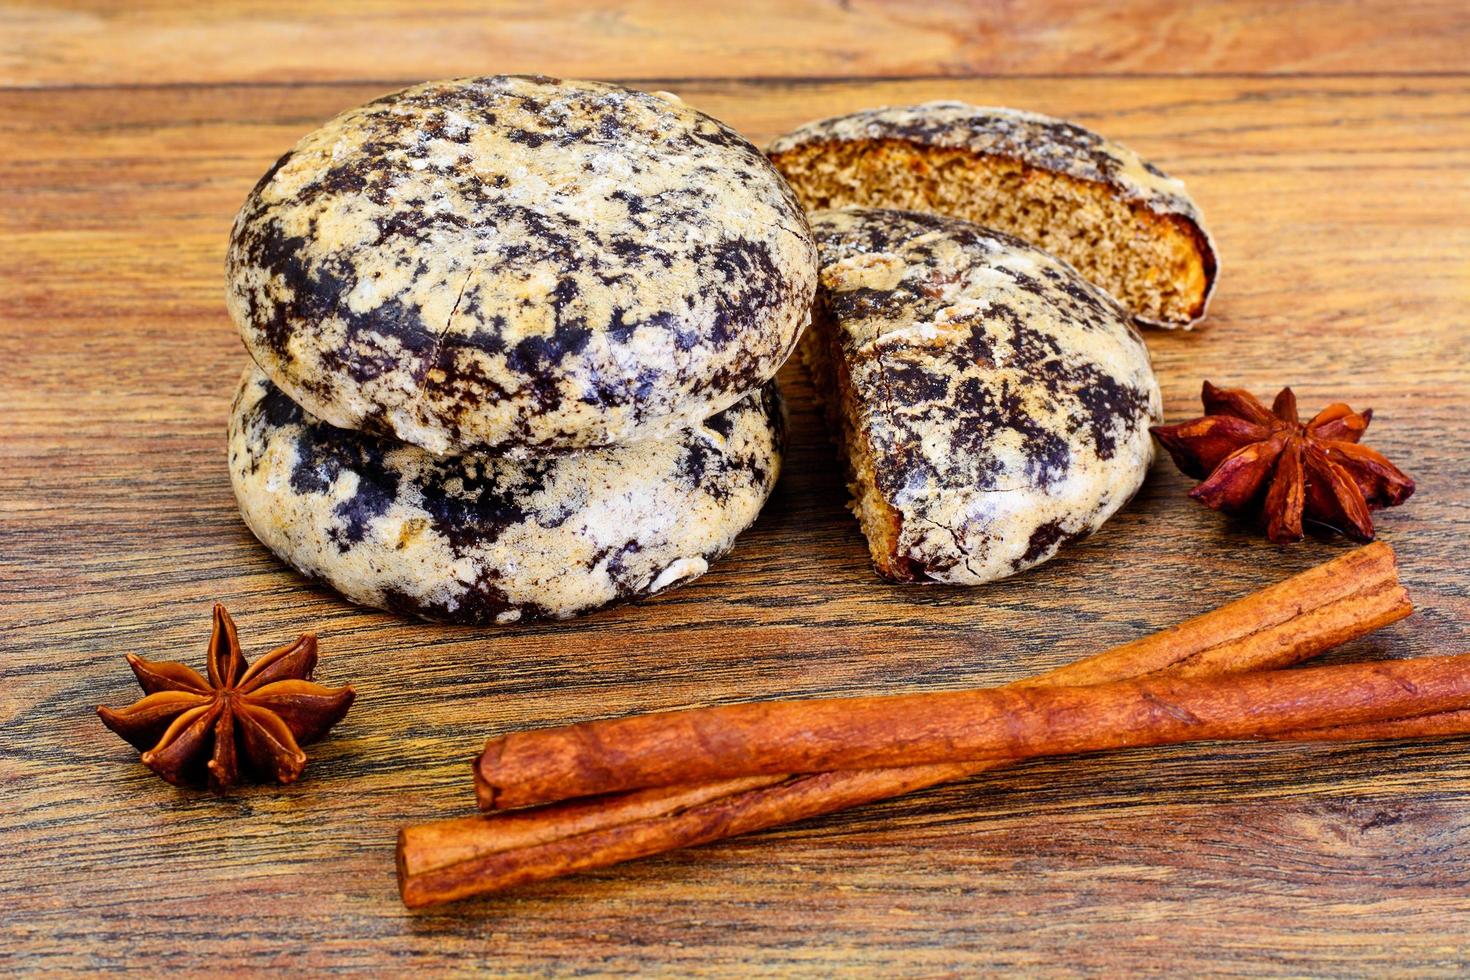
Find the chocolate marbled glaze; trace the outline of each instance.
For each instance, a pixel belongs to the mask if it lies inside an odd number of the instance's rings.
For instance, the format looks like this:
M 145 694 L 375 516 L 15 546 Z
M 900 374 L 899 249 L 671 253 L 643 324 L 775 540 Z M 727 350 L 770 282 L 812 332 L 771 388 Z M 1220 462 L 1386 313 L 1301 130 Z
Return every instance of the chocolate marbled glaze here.
M 971 585 L 1020 571 L 1051 557 L 1064 544 L 1094 531 L 1139 489 L 1153 455 L 1148 426 L 1161 415 L 1161 398 L 1144 343 L 1117 302 L 1050 254 L 1003 234 L 952 218 L 914 212 L 850 208 L 812 215 L 822 261 L 817 332 L 835 340 L 855 397 L 857 426 L 870 446 L 876 487 L 901 520 L 896 551 L 916 578 Z
M 737 535 L 755 519 L 778 478 L 785 419 L 775 381 L 674 438 L 518 460 L 483 455 L 439 456 L 387 437 L 340 429 L 312 418 L 254 366 L 245 372 L 231 412 L 228 465 L 243 518 L 259 540 L 283 560 L 360 603 L 439 621 L 486 624 L 536 617 L 563 618 L 653 593 L 693 579 L 731 548 Z
M 500 76 L 425 83 L 346 112 L 304 138 L 259 181 L 236 218 L 227 259 L 229 309 L 254 359 L 287 394 L 311 413 L 338 426 L 390 434 L 435 452 L 555 450 L 605 445 L 668 434 L 725 409 L 774 375 L 797 341 L 815 286 L 815 252 L 802 210 L 761 152 L 723 124 L 666 94 L 643 93 L 607 84 L 538 77 Z

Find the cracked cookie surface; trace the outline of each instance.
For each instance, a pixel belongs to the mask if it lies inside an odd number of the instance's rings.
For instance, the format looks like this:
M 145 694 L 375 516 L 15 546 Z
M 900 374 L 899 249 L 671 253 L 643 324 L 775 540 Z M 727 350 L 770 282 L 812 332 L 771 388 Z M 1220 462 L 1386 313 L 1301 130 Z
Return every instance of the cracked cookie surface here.
M 1142 340 L 1117 302 L 1057 258 L 1007 235 L 959 220 L 915 212 L 852 208 L 812 215 L 822 263 L 818 305 L 803 351 L 842 431 L 858 514 L 879 572 L 892 579 L 977 584 L 1021 571 L 1051 557 L 1062 545 L 1093 532 L 1137 492 L 1153 456 L 1148 426 L 1161 415 L 1161 396 Z
M 387 437 L 340 429 L 313 418 L 254 367 L 245 371 L 231 411 L 228 464 L 242 516 L 257 538 L 281 559 L 359 603 L 439 621 L 480 624 L 512 622 L 524 618 L 563 618 L 663 590 L 701 575 L 755 519 L 777 480 L 784 437 L 784 412 L 775 381 L 676 437 L 520 460 L 480 455 L 438 456 Z
M 815 251 L 802 209 L 762 153 L 731 129 L 671 97 L 599 83 L 526 76 L 498 76 L 425 83 L 348 111 L 305 137 L 258 182 L 236 218 L 228 253 L 228 307 L 253 358 L 295 402 L 335 426 L 389 434 L 439 453 L 479 450 L 519 453 L 606 445 L 669 434 L 723 410 L 776 374 L 804 326 L 815 284 Z

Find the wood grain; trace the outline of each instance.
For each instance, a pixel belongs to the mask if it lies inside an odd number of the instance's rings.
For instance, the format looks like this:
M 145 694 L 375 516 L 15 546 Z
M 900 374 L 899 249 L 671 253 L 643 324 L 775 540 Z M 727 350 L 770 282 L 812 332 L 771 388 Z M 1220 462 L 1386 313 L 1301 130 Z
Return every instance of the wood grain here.
M 1173 75 L 1228 72 L 1355 73 L 1462 71 L 1470 43 L 1470 17 L 1457 0 L 1299 0 L 1207 0 L 1203 2 L 1056 0 L 1045 3 L 978 3 L 973 0 L 763 0 L 713 4 L 671 0 L 617 0 L 466 3 L 461 0 L 367 0 L 330 4 L 282 0 L 217 0 L 207 4 L 168 0 L 8 0 L 0 5 L 0 85 L 251 83 L 384 79 L 408 81 L 456 75 L 555 71 L 563 75 L 606 79 L 875 77 L 1129 73 Z
M 756 697 L 941 689 L 1007 681 L 1169 625 L 1341 552 L 1341 542 L 1275 547 L 1183 497 L 1189 482 L 1160 462 L 1137 500 L 1097 535 L 1040 569 L 985 589 L 887 587 L 874 580 L 804 376 L 787 367 L 794 445 L 777 495 L 732 556 L 687 589 L 572 623 L 480 630 L 427 626 L 352 607 L 280 566 L 239 523 L 225 470 L 223 421 L 244 354 L 223 309 L 222 254 L 232 213 L 268 162 L 323 118 L 384 89 L 381 83 L 17 90 L 0 91 L 0 825 L 0 969 L 316 969 L 863 973 L 1169 969 L 1291 973 L 1464 972 L 1470 963 L 1470 754 L 1462 741 L 1393 746 L 1213 746 L 1040 762 L 860 810 L 429 913 L 407 914 L 395 898 L 391 841 L 399 824 L 473 811 L 469 761 L 487 736 L 527 726 Z M 1307 411 L 1338 397 L 1376 410 L 1370 441 L 1421 481 L 1418 496 L 1378 520 L 1421 611 L 1336 659 L 1470 651 L 1470 456 L 1461 421 L 1470 393 L 1470 143 L 1470 76 L 1436 77 L 1013 78 L 822 82 L 713 80 L 661 82 L 760 140 L 808 118 L 880 102 L 943 97 L 1012 104 L 1075 117 L 1125 141 L 1190 182 L 1225 257 L 1219 300 L 1204 331 L 1149 335 L 1171 419 L 1193 413 L 1202 376 L 1266 393 L 1290 381 Z M 202 662 L 212 600 L 229 605 L 253 654 L 313 627 L 321 634 L 323 680 L 356 684 L 360 701 L 291 788 L 249 788 L 222 800 L 165 786 L 97 723 L 91 708 L 135 698 L 123 652 Z M 26 83 L 139 81 L 151 68 L 120 52 L 95 71 L 39 26 L 33 63 L 7 69 Z M 245 54 L 221 68 L 204 37 L 172 67 L 248 81 Z M 764 71 L 733 42 L 702 74 Z M 1430 68 L 1460 27 L 1444 11 L 1419 67 Z M 1392 34 L 1357 48 L 1363 62 L 1404 55 Z M 162 4 L 116 16 L 133 31 L 171 16 Z M 1330 24 L 1308 67 L 1342 67 Z M 86 7 L 11 8 L 39 23 Z M 233 4 L 241 34 L 268 6 Z M 546 67 L 591 74 L 575 49 Z M 250 43 L 261 64 L 302 55 Z M 1102 71 L 1117 39 L 1103 31 L 1095 41 Z

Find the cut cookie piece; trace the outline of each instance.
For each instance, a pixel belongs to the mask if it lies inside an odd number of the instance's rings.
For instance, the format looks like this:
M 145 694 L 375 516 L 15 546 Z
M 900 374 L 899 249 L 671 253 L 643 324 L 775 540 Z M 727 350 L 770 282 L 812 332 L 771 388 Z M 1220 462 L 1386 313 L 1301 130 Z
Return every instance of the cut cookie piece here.
M 228 307 L 254 359 L 289 396 L 312 414 L 337 426 L 389 434 L 439 453 L 475 450 L 518 452 L 599 446 L 667 435 L 723 410 L 771 378 L 796 345 L 815 286 L 815 252 L 802 209 L 766 158 L 732 129 L 670 97 L 598 83 L 535 77 L 487 77 L 422 84 L 346 112 L 304 138 L 257 183 L 236 219 L 228 254 Z
M 904 211 L 851 208 L 812 215 L 822 263 L 816 312 L 802 348 L 847 455 L 854 505 L 877 570 L 891 580 L 977 584 L 1021 571 L 1048 559 L 1063 545 L 1097 529 L 1138 491 L 1153 455 L 1148 425 L 1160 418 L 1161 398 L 1146 348 L 1119 304 L 1052 255 L 1004 234 L 956 219 Z
M 1073 123 L 1013 109 L 974 106 L 959 102 L 934 102 L 913 106 L 880 108 L 814 122 L 774 141 L 768 154 L 809 210 L 855 206 L 911 209 L 955 216 L 1004 231 L 1056 254 L 1121 301 L 1144 324 L 1185 328 L 1203 318 L 1218 270 L 1215 253 L 1200 214 L 1182 185 L 1126 148 Z
M 306 414 L 255 367 L 246 371 L 232 409 L 228 462 L 242 516 L 257 538 L 280 558 L 358 602 L 443 622 L 503 623 L 531 617 L 567 617 L 669 588 L 702 574 L 758 515 L 778 476 L 784 431 L 783 409 L 774 381 L 713 418 L 672 438 L 519 461 L 474 455 L 440 457 L 389 438 L 334 428 Z

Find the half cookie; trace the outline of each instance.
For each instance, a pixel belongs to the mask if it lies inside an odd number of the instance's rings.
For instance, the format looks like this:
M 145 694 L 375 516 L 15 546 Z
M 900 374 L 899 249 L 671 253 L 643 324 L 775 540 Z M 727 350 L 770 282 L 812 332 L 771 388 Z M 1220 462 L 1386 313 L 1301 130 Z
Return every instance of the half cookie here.
M 1148 425 L 1160 417 L 1161 399 L 1145 346 L 1116 301 L 1084 280 L 1067 264 L 1010 236 L 952 218 L 902 211 L 851 208 L 812 215 L 822 263 L 817 309 L 802 348 L 845 448 L 856 512 L 878 572 L 893 580 L 977 584 L 1020 571 L 1048 559 L 1064 544 L 1093 532 L 1140 488 L 1153 454 Z
M 928 211 L 961 218 L 1010 233 L 1057 255 L 1121 301 L 1142 323 L 1185 328 L 1203 318 L 1217 272 L 1215 253 L 1199 212 L 1182 185 L 1125 147 L 1075 124 L 1032 113 L 953 102 L 933 102 L 914 106 L 880 108 L 814 122 L 774 141 L 768 153 L 810 211 L 854 205 Z
M 437 620 L 461 623 L 506 623 L 526 617 L 567 617 L 669 588 L 702 574 L 756 517 L 778 476 L 784 433 L 783 409 L 774 381 L 712 418 L 671 438 L 521 461 L 470 455 L 443 458 L 390 439 L 335 428 L 306 414 L 255 367 L 245 371 L 230 417 L 229 465 L 242 516 L 257 538 L 280 558 L 360 603 Z
M 258 182 L 236 218 L 227 259 L 229 309 L 255 362 L 297 403 L 334 426 L 384 433 L 438 452 L 566 450 L 666 436 L 723 410 L 770 378 L 793 350 L 815 287 L 815 252 L 801 207 L 764 155 L 730 128 L 670 97 L 605 84 L 538 77 L 500 76 L 425 83 L 350 110 L 305 137 Z

